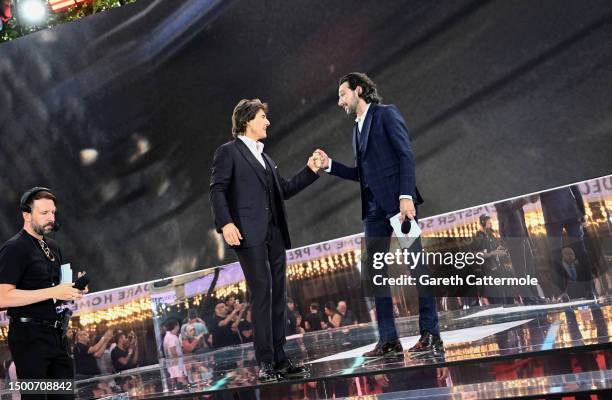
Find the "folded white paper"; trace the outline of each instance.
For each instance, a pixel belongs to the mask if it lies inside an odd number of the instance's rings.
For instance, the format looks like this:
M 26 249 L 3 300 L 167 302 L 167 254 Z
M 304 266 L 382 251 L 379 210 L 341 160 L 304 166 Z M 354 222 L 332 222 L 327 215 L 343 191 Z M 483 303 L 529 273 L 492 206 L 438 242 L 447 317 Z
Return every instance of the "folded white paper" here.
M 399 213 L 389 219 L 395 235 L 398 239 L 401 249 L 408 249 L 421 234 L 421 230 L 418 223 L 413 219 L 411 222 L 411 227 L 409 233 L 407 234 L 402 233 L 401 227 L 402 223 L 400 221 L 400 213 Z

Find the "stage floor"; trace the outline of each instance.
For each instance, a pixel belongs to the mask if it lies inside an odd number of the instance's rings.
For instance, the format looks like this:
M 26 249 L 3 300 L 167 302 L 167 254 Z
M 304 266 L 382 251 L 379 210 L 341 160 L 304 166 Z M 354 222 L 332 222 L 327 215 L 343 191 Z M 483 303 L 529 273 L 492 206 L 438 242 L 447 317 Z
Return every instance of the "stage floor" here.
M 288 338 L 286 352 L 292 359 L 302 361 L 310 366 L 311 374 L 307 379 L 261 384 L 256 380 L 257 372 L 252 345 L 244 345 L 182 358 L 189 375 L 189 387 L 177 389 L 166 379 L 165 370 L 170 361 L 120 374 L 105 376 L 78 382 L 78 399 L 91 399 L 127 391 L 130 398 L 144 399 L 189 397 L 200 398 L 223 398 L 232 392 L 231 398 L 262 398 L 269 399 L 338 398 L 369 394 L 381 399 L 424 398 L 433 399 L 546 397 L 563 393 L 600 393 L 612 389 L 612 379 L 610 335 L 612 327 L 612 299 L 602 299 L 540 306 L 515 306 L 478 308 L 462 311 L 440 313 L 440 324 L 446 351 L 443 356 L 435 357 L 431 355 L 416 357 L 407 352 L 400 358 L 367 359 L 360 356 L 377 342 L 375 324 L 363 324 L 347 328 L 310 333 Z M 418 322 L 416 317 L 398 319 L 396 323 L 405 350 L 413 345 L 418 337 Z

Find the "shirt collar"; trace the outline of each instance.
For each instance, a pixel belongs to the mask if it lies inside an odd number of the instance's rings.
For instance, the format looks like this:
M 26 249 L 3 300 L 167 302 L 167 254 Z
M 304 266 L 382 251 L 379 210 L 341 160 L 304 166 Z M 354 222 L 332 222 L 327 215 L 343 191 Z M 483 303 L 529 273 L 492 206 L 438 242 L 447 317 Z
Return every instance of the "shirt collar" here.
M 364 112 L 361 117 L 357 117 L 355 120 L 355 122 L 359 123 L 362 120 L 364 120 L 370 107 L 371 103 L 367 103 L 366 108 Z
M 262 154 L 263 152 L 264 147 L 264 143 L 260 142 L 261 141 L 256 141 L 244 135 L 241 135 L 237 137 L 244 142 L 249 148 L 255 150 L 258 154 Z

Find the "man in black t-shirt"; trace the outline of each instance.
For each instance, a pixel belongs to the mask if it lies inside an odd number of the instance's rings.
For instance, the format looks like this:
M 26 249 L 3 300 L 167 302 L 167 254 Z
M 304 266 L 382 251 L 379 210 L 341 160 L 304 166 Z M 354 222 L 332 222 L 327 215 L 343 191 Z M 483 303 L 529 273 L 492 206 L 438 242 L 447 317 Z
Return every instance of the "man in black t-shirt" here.
M 60 284 L 60 267 L 62 263 L 61 253 L 56 243 L 45 235 L 51 232 L 55 226 L 56 199 L 49 189 L 37 187 L 29 190 L 22 196 L 20 206 L 24 222 L 23 229 L 0 248 L 0 308 L 7 308 L 10 319 L 8 342 L 15 363 L 17 375 L 21 379 L 70 379 L 74 378 L 73 363 L 67 351 L 65 333 L 62 329 L 61 318 L 56 309 L 60 304 L 59 300 L 79 300 L 83 294 L 69 283 Z M 72 394 L 64 398 L 73 398 Z
M 306 315 L 305 320 L 305 327 L 307 332 L 314 331 L 318 331 L 326 328 L 326 325 L 322 316 L 319 309 L 319 304 L 315 302 L 310 305 L 310 313 Z
M 215 313 L 210 320 L 210 331 L 212 335 L 212 348 L 215 349 L 240 343 L 239 339 L 231 329 L 234 319 L 238 313 L 238 309 L 234 309 L 231 313 L 227 313 L 225 303 L 218 303 L 215 308 Z
M 123 331 L 118 331 L 115 334 L 116 347 L 111 351 L 111 359 L 115 372 L 119 372 L 137 367 L 138 363 L 138 347 L 135 336 L 130 335 L 130 339 Z
M 97 343 L 90 345 L 90 335 L 86 330 L 82 329 L 76 333 L 76 341 L 73 352 L 76 374 L 84 378 L 99 375 L 101 372 L 96 359 L 102 356 L 108 344 L 113 336 L 113 330 L 111 329 L 107 330 Z

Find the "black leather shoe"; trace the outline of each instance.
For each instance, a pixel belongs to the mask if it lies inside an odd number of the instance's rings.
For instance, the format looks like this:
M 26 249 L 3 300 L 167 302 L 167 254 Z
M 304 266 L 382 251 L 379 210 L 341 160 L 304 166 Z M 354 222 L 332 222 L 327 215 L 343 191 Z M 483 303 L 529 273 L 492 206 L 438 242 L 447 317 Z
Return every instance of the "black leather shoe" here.
M 274 382 L 278 381 L 278 375 L 274 368 L 274 364 L 271 362 L 261 362 L 260 365 L 258 375 L 258 380 L 263 383 Z
M 403 348 L 399 339 L 395 339 L 384 343 L 379 341 L 376 345 L 374 349 L 363 354 L 364 357 L 395 357 L 403 354 Z
M 284 378 L 289 378 L 287 379 L 296 378 L 302 378 L 306 377 L 310 375 L 310 370 L 306 366 L 302 365 L 295 365 L 290 359 L 286 359 L 282 361 L 277 363 L 276 363 L 275 367 L 277 374 Z
M 435 354 L 440 354 L 444 352 L 443 343 L 439 335 L 434 335 L 427 331 L 426 331 L 421 334 L 421 336 L 415 345 L 408 350 L 409 352 L 414 353 L 420 353 L 433 352 L 435 356 Z

